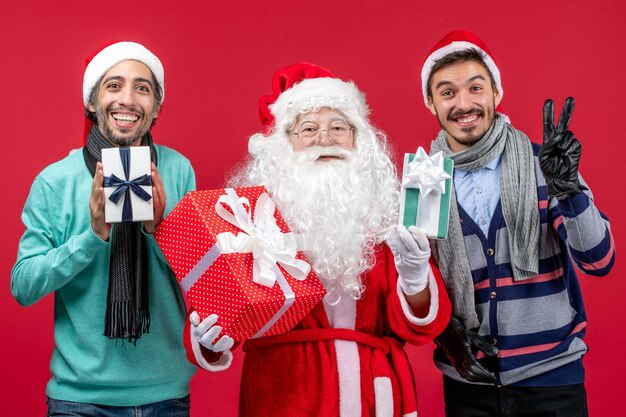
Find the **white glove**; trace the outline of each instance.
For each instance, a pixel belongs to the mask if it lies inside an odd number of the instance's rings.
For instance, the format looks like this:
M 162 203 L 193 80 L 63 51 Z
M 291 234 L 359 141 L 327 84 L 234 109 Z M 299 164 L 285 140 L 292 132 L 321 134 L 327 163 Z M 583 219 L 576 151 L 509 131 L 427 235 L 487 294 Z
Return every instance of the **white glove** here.
M 221 326 L 214 326 L 218 319 L 217 314 L 212 314 L 201 321 L 198 313 L 194 311 L 190 314 L 189 318 L 191 326 L 192 341 L 193 343 L 193 337 L 202 346 L 214 352 L 222 352 L 227 351 L 234 345 L 234 340 L 229 336 L 222 336 L 216 343 L 216 339 L 222 330 Z
M 407 230 L 406 226 L 401 225 L 394 229 L 390 232 L 387 238 L 387 243 L 394 255 L 394 261 L 396 269 L 399 275 L 398 280 L 400 286 L 406 295 L 413 295 L 418 293 L 425 289 L 428 284 L 428 277 L 430 269 L 429 260 L 431 253 L 429 242 L 425 234 L 414 226 L 412 226 Z

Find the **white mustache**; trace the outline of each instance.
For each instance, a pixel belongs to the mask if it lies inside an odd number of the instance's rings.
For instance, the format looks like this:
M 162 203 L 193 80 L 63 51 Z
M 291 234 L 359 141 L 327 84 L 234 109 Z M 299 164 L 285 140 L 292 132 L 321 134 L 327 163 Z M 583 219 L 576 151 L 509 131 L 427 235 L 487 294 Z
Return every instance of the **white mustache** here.
M 301 151 L 293 153 L 295 158 L 298 162 L 314 162 L 322 156 L 328 156 L 337 157 L 345 159 L 351 158 L 352 152 L 343 148 L 339 146 L 321 147 L 323 146 L 313 146 Z

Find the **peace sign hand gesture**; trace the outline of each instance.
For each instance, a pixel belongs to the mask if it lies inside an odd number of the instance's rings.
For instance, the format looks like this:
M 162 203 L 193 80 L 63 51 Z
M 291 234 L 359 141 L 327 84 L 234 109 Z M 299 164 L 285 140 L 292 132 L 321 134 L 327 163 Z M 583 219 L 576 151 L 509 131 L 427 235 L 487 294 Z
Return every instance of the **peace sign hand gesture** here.
M 562 200 L 572 194 L 581 192 L 582 188 L 578 178 L 578 169 L 581 153 L 581 144 L 568 129 L 572 116 L 575 100 L 571 97 L 567 97 L 556 127 L 553 123 L 554 117 L 554 105 L 551 99 L 546 100 L 543 111 L 544 115 L 544 124 L 543 143 L 539 152 L 539 160 L 541 168 L 547 183 L 549 195 Z

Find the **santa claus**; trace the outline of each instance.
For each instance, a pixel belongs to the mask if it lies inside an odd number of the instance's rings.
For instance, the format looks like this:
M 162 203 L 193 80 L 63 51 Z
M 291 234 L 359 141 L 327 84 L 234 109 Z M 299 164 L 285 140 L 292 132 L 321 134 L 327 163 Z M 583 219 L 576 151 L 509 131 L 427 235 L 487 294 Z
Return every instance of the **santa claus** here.
M 414 416 L 417 412 L 412 372 L 402 347 L 405 342 L 423 345 L 441 332 L 449 320 L 450 304 L 438 272 L 429 262 L 430 250 L 427 238 L 416 229 L 395 226 L 398 217 L 399 185 L 384 134 L 370 125 L 365 97 L 352 82 L 341 81 L 322 67 L 301 63 L 277 71 L 273 80 L 273 94 L 262 98 L 259 104 L 262 131 L 249 139 L 250 157 L 235 171 L 229 186 L 265 185 L 291 230 L 304 234 L 304 251 L 329 294 L 291 331 L 283 335 L 250 340 L 242 345 L 246 353 L 242 373 L 239 414 L 245 416 Z M 191 361 L 208 370 L 224 370 L 231 361 L 232 340 L 227 337 L 216 338 L 221 330 L 214 314 L 201 321 L 196 313 L 191 313 L 186 343 Z

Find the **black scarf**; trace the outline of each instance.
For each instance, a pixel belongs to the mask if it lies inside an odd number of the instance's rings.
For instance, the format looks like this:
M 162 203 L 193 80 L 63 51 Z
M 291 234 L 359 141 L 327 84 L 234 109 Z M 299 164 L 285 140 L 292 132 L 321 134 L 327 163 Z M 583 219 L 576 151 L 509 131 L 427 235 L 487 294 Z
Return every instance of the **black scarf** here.
M 148 290 L 148 263 L 147 248 L 141 228 L 141 222 L 125 222 L 112 225 L 110 237 L 111 244 L 108 292 L 104 335 L 112 339 L 124 339 L 135 344 L 142 334 L 149 332 L 150 322 Z M 83 152 L 84 160 L 93 178 L 97 162 L 101 161 L 101 149 L 112 147 L 94 123 L 89 133 Z M 150 146 L 152 162 L 157 163 L 157 155 L 149 132 L 141 139 L 141 146 Z

